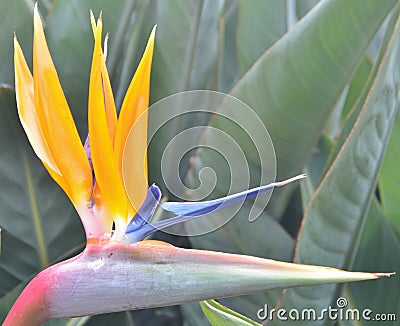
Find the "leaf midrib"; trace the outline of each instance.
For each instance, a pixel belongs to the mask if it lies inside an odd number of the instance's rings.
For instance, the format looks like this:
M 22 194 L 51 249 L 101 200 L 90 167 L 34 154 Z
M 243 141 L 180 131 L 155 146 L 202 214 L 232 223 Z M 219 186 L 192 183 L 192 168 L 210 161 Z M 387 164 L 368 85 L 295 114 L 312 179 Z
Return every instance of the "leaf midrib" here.
M 41 268 L 43 269 L 49 266 L 49 262 L 47 250 L 45 243 L 43 234 L 41 218 L 34 189 L 32 177 L 32 174 L 25 151 L 21 150 L 21 154 L 26 183 L 27 189 L 27 194 L 29 199 L 29 203 L 31 210 L 32 216 L 32 220 L 34 228 L 35 236 L 37 240 L 38 250 L 38 254 L 40 261 Z

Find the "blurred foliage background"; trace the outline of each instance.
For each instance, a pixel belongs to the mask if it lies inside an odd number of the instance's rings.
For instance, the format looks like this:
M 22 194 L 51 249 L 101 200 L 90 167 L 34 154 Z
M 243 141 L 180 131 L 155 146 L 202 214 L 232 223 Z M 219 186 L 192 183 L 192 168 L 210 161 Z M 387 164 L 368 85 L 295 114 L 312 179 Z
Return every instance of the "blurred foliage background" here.
M 51 53 L 82 139 L 87 135 L 87 92 L 93 39 L 89 18 L 90 8 L 96 15 L 103 10 L 104 31 L 110 32 L 107 62 L 118 108 L 143 51 L 153 24 L 158 24 L 151 82 L 151 103 L 178 92 L 195 89 L 217 90 L 235 96 L 250 106 L 259 116 L 268 129 L 275 147 L 278 181 L 304 171 L 309 177 L 303 182 L 274 191 L 268 208 L 256 222 L 248 223 L 249 203 L 225 226 L 207 235 L 186 238 L 162 234 L 155 236 L 180 246 L 200 248 L 363 271 L 400 272 L 400 117 L 397 111 L 400 101 L 400 52 L 399 1 L 353 0 L 118 0 L 40 0 L 39 5 Z M 31 149 L 18 120 L 13 87 L 13 35 L 15 31 L 29 63 L 31 59 L 34 0 L 0 0 L 0 222 L 1 230 L 0 281 L 0 321 L 4 318 L 16 297 L 30 278 L 48 265 L 76 254 L 84 248 L 84 236 L 80 221 L 64 194 L 50 178 Z M 372 309 L 374 313 L 395 313 L 400 311 L 400 282 L 397 275 L 389 279 L 345 285 L 330 285 L 271 292 L 221 300 L 224 305 L 259 322 L 255 313 L 266 304 L 273 308 L 280 301 L 281 307 L 322 309 L 335 304 L 340 295 L 347 299 L 349 308 Z M 201 304 L 210 322 L 197 303 L 179 306 L 48 322 L 52 325 L 195 325 L 238 323 L 226 309 L 210 302 Z M 189 187 L 196 185 L 200 168 L 211 165 L 220 177 L 214 196 L 221 195 L 228 180 L 224 179 L 224 171 L 212 162 L 213 156 L 206 150 L 180 164 L 182 177 Z M 150 182 L 155 182 L 168 194 L 160 174 L 159 162 L 165 144 L 161 141 L 150 147 Z M 183 129 L 193 125 L 196 121 L 186 121 L 184 125 L 161 129 L 160 139 L 169 139 Z M 365 321 L 336 321 L 322 320 L 303 324 L 364 325 Z M 252 160 L 249 148 L 243 148 L 255 176 L 261 172 L 259 162 Z M 211 119 L 210 125 L 234 134 L 225 123 Z M 242 319 L 244 326 L 253 323 Z

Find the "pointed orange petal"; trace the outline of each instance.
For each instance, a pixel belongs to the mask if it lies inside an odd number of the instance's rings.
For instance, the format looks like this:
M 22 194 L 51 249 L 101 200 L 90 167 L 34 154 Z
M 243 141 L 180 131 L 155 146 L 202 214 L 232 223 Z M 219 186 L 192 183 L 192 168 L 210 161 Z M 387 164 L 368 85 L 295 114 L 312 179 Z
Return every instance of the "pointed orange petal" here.
M 91 23 L 92 31 L 95 37 L 96 31 L 96 23 L 94 15 L 91 9 L 90 12 L 90 19 Z
M 108 73 L 103 55 L 102 54 L 101 63 L 101 71 L 103 84 L 104 94 L 104 98 L 106 114 L 108 128 L 112 144 L 114 144 L 115 135 L 117 127 L 117 119 L 115 103 L 110 81 Z
M 90 167 L 66 100 L 59 81 L 58 76 L 50 55 L 36 4 L 34 14 L 34 31 L 33 64 L 34 101 L 37 111 L 38 120 L 44 137 L 60 172 L 66 183 L 67 192 L 74 204 L 78 204 L 82 202 L 90 199 L 92 187 L 92 176 Z
M 150 81 L 150 76 L 155 36 L 155 27 L 154 27 L 149 39 L 148 43 L 141 61 L 135 74 L 130 84 L 123 102 L 119 118 L 115 141 L 115 151 L 118 162 L 119 171 L 123 176 L 125 188 L 131 203 L 136 212 L 144 200 L 148 188 L 147 171 L 147 123 L 148 115 L 147 110 L 149 103 Z M 134 125 L 134 130 L 128 138 L 128 134 Z M 122 163 L 122 154 L 125 149 L 124 160 Z
M 113 145 L 110 138 L 106 111 L 104 102 L 106 97 L 103 91 L 102 66 L 103 56 L 101 45 L 102 22 L 99 20 L 95 29 L 95 45 L 93 55 L 90 79 L 88 109 L 89 127 L 89 131 L 91 146 L 92 161 L 96 178 L 96 182 L 100 189 L 101 194 L 114 219 L 119 218 L 127 219 L 127 199 L 118 170 L 116 161 L 114 156 Z
M 14 37 L 14 56 L 15 78 L 15 87 L 18 111 L 19 117 L 22 125 L 33 148 L 36 154 L 42 161 L 46 163 L 48 169 L 60 174 L 59 170 L 56 163 L 53 158 L 40 127 L 36 110 L 34 104 L 34 95 L 33 78 L 16 37 Z
M 106 66 L 105 61 L 105 54 L 103 53 L 101 61 L 101 71 L 103 84 L 105 107 L 108 126 L 109 131 L 112 144 L 114 144 L 115 135 L 117 123 L 117 117 L 115 103 L 110 80 Z M 96 36 L 96 28 L 97 30 L 95 19 L 92 11 L 90 11 L 90 17 L 92 29 L 95 38 Z M 104 46 L 106 46 L 108 35 L 107 33 Z

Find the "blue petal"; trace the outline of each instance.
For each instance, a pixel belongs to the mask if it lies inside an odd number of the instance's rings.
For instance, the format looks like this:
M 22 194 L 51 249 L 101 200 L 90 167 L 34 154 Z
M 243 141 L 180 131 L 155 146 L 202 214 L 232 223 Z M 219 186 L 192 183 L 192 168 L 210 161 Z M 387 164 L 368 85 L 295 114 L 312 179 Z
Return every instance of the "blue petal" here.
M 218 199 L 200 202 L 166 202 L 161 204 L 162 208 L 177 215 L 184 216 L 190 216 L 197 217 L 211 213 L 219 210 L 242 202 L 248 199 L 254 198 L 259 194 L 265 193 L 273 189 L 276 185 L 274 182 L 268 185 L 255 188 L 235 194 L 224 197 Z
M 146 237 L 155 232 L 159 230 L 158 229 L 150 224 L 145 224 L 140 227 L 140 228 L 132 230 L 127 230 L 126 232 L 126 236 L 130 243 L 133 243 L 141 241 L 145 239 Z
M 245 200 L 253 198 L 260 194 L 266 193 L 276 187 L 284 185 L 291 182 L 305 177 L 305 175 L 301 175 L 279 182 L 275 182 L 268 185 L 255 188 L 218 199 L 201 202 L 168 202 L 161 204 L 162 208 L 177 215 L 177 216 L 168 219 L 155 222 L 151 224 L 149 223 L 156 207 L 161 197 L 161 193 L 158 187 L 154 185 L 150 187 L 144 203 L 127 228 L 126 235 L 131 242 L 136 242 L 142 240 L 155 231 L 164 229 L 173 225 L 194 219 L 199 217 L 219 210 L 242 202 Z
M 153 184 L 153 185 L 149 187 L 145 200 L 136 214 L 129 223 L 127 227 L 126 234 L 130 233 L 140 228 L 145 224 L 149 222 L 153 216 L 155 210 L 161 198 L 161 191 L 157 186 Z
M 149 224 L 143 225 L 127 235 L 130 241 L 135 242 L 142 240 L 152 233 L 180 223 L 195 219 L 202 216 L 242 202 L 247 199 L 253 198 L 259 194 L 266 193 L 278 185 L 279 184 L 273 183 L 266 186 L 264 186 L 245 191 L 218 199 L 201 202 L 166 202 L 161 204 L 162 208 L 177 215 L 177 216 Z
M 197 217 L 211 213 L 219 210 L 242 202 L 248 199 L 254 198 L 259 194 L 263 194 L 268 192 L 274 188 L 280 186 L 284 185 L 293 181 L 304 178 L 306 176 L 303 174 L 280 182 L 275 182 L 268 185 L 262 186 L 224 197 L 218 199 L 200 202 L 166 202 L 161 204 L 162 208 L 168 211 L 180 216 Z

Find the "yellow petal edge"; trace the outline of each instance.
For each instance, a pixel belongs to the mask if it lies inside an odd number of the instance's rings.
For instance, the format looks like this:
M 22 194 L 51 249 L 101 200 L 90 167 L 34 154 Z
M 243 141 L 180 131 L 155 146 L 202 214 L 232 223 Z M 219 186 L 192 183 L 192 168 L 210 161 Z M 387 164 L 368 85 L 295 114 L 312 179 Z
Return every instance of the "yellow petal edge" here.
M 130 84 L 123 102 L 119 118 L 115 141 L 115 149 L 119 170 L 123 177 L 124 185 L 134 212 L 137 211 L 145 198 L 148 186 L 147 155 L 147 137 L 148 111 L 150 87 L 150 77 L 155 38 L 156 26 L 154 26 L 149 38 L 145 51 L 135 74 Z
M 34 13 L 33 77 L 31 74 L 16 37 L 14 39 L 15 85 L 19 117 L 30 142 L 36 154 L 42 161 L 49 173 L 68 195 L 75 206 L 86 205 L 91 196 L 92 178 L 91 170 L 58 78 L 56 71 L 49 52 L 42 25 L 36 3 Z

